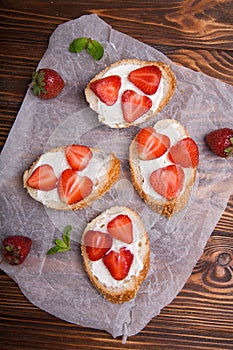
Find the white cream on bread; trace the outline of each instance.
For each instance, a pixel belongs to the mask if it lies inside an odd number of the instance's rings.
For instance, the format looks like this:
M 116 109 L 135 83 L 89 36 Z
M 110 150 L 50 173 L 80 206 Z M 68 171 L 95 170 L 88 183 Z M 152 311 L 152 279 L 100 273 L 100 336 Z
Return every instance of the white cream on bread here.
M 143 93 L 132 83 L 128 80 L 128 75 L 131 71 L 141 67 L 141 65 L 126 64 L 128 65 L 122 65 L 114 67 L 108 70 L 103 76 L 103 78 L 112 75 L 119 75 L 121 78 L 121 86 L 118 97 L 117 102 L 112 106 L 108 106 L 102 102 L 98 98 L 98 103 L 97 112 L 100 116 L 100 122 L 104 123 L 111 127 L 124 127 L 125 123 L 122 112 L 121 103 L 121 96 L 124 91 L 129 89 L 133 90 L 139 94 Z M 147 95 L 152 101 L 152 105 L 151 109 L 147 114 L 152 114 L 154 110 L 157 110 L 161 101 L 164 96 L 164 78 L 162 77 L 160 82 L 159 87 L 155 94 L 151 95 Z M 142 121 L 143 123 L 144 115 L 137 119 L 138 120 L 134 123 L 139 125 Z
M 82 208 L 90 204 L 94 200 L 98 198 L 109 190 L 114 183 L 116 182 L 120 175 L 120 160 L 112 153 L 107 154 L 99 149 L 92 149 L 92 157 L 85 169 L 77 171 L 81 177 L 87 176 L 92 180 L 93 186 L 91 194 L 79 202 L 69 205 L 60 200 L 57 187 L 49 191 L 45 191 L 31 188 L 27 185 L 27 180 L 36 168 L 47 163 L 52 167 L 58 180 L 64 170 L 71 168 L 65 156 L 65 146 L 62 146 L 56 149 L 53 149 L 41 155 L 35 163 L 31 166 L 29 170 L 25 171 L 23 178 L 24 186 L 32 197 L 46 206 L 56 209 L 69 210 L 73 210 Z
M 135 59 L 123 59 L 112 64 L 94 77 L 88 84 L 85 90 L 85 94 L 87 101 L 92 109 L 97 112 L 99 121 L 107 125 L 112 128 L 126 128 L 135 125 L 139 125 L 153 116 L 163 109 L 174 93 L 176 84 L 176 80 L 174 74 L 168 65 L 164 63 L 155 61 L 146 61 Z M 146 95 L 132 83 L 127 79 L 129 73 L 135 69 L 151 65 L 158 66 L 162 74 L 158 89 L 154 95 Z M 149 111 L 132 122 L 128 122 L 124 119 L 121 104 L 121 99 L 122 93 L 127 90 L 132 90 L 140 95 L 144 95 L 148 97 L 152 100 L 152 106 Z M 117 101 L 114 105 L 108 106 L 100 100 L 90 88 L 91 83 L 98 79 L 105 78 L 112 75 L 117 75 L 121 77 L 121 86 Z
M 163 197 L 155 191 L 151 185 L 150 180 L 150 176 L 152 172 L 158 169 L 169 165 L 170 164 L 174 164 L 169 160 L 167 156 L 169 149 L 165 154 L 158 158 L 150 160 L 139 160 L 140 165 L 141 173 L 143 177 L 143 183 L 142 187 L 145 193 L 146 193 L 154 199 L 157 200 L 164 200 L 164 197 Z M 183 128 L 181 128 L 179 123 L 174 120 L 172 123 L 166 123 L 166 120 L 162 120 L 157 122 L 154 127 L 156 131 L 169 137 L 170 141 L 170 147 L 172 146 L 182 139 L 188 137 Z M 181 196 L 185 190 L 186 186 L 193 174 L 193 168 L 183 168 L 185 175 L 185 179 L 183 188 L 180 194 Z
M 107 214 L 105 213 L 99 217 L 96 223 L 95 229 L 100 231 L 107 232 L 107 225 L 109 221 L 119 214 L 123 214 L 127 215 L 131 218 L 133 227 L 133 241 L 130 245 L 114 238 L 111 250 L 119 251 L 120 248 L 125 247 L 133 253 L 134 257 L 133 262 L 130 268 L 129 272 L 127 276 L 124 280 L 118 281 L 113 278 L 101 259 L 97 261 L 90 261 L 90 268 L 93 275 L 97 277 L 100 282 L 107 287 L 114 287 L 127 286 L 130 282 L 132 276 L 138 276 L 140 272 L 144 267 L 143 262 L 139 254 L 139 250 L 141 249 L 141 245 L 145 244 L 145 239 L 141 236 L 138 225 L 138 218 L 134 216 L 127 210 L 119 207 L 115 207 L 112 212 Z
M 117 207 L 112 207 L 103 212 L 89 223 L 86 227 L 82 235 L 81 250 L 85 269 L 92 283 L 103 295 L 109 301 L 116 303 L 122 303 L 131 300 L 137 293 L 148 272 L 150 264 L 150 244 L 148 235 L 142 222 L 139 215 L 130 208 L 122 206 L 115 206 Z M 121 214 L 128 216 L 132 223 L 133 238 L 130 244 L 125 243 L 118 239 L 112 237 L 112 245 L 110 249 L 106 254 L 110 253 L 112 250 L 118 252 L 121 248 L 125 248 L 133 254 L 134 258 L 127 275 L 124 279 L 116 280 L 111 274 L 101 259 L 96 261 L 91 261 L 87 253 L 85 245 L 85 236 L 89 230 L 93 230 L 108 233 L 107 226 L 110 221 Z
M 98 187 L 99 183 L 102 181 L 106 174 L 106 163 L 108 163 L 108 158 L 103 158 L 103 154 L 97 151 L 93 153 L 93 156 L 89 163 L 87 167 L 79 172 L 80 176 L 88 176 L 92 180 L 93 184 L 93 190 Z M 48 164 L 52 166 L 54 170 L 56 177 L 59 178 L 62 172 L 66 169 L 70 168 L 70 167 L 67 161 L 63 150 L 53 153 L 55 152 L 48 152 L 42 155 L 39 160 L 36 166 L 33 170 L 34 170 L 39 166 L 43 164 Z M 39 200 L 45 205 L 52 200 L 56 202 L 60 202 L 58 192 L 56 187 L 55 189 L 47 192 L 45 191 L 37 190 L 38 201 Z
M 129 156 L 132 179 L 135 188 L 143 200 L 150 206 L 152 210 L 169 218 L 174 214 L 184 208 L 188 203 L 195 180 L 197 171 L 196 167 L 182 167 L 185 176 L 182 190 L 179 194 L 179 196 L 171 200 L 168 200 L 164 197 L 155 191 L 151 184 L 150 179 L 151 174 L 157 169 L 164 168 L 172 163 L 168 158 L 168 154 L 170 147 L 176 144 L 179 141 L 185 138 L 190 137 L 187 131 L 178 121 L 171 119 L 159 120 L 154 126 L 154 129 L 159 133 L 163 134 L 169 137 L 170 141 L 170 146 L 168 150 L 163 155 L 156 159 L 148 160 L 141 160 L 137 154 L 137 141 L 135 137 L 130 146 L 130 156 Z

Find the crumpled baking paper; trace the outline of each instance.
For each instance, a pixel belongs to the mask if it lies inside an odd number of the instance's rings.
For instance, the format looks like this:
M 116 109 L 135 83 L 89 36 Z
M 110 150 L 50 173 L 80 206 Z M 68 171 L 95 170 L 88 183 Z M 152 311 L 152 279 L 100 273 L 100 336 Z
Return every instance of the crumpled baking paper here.
M 113 337 L 123 336 L 123 341 L 142 330 L 152 318 L 159 314 L 161 309 L 172 301 L 187 281 L 226 205 L 233 188 L 232 160 L 218 158 L 209 151 L 204 141 L 204 135 L 213 129 L 227 126 L 233 128 L 233 119 L 229 118 L 233 109 L 233 87 L 215 79 L 175 64 L 159 51 L 113 29 L 96 15 L 87 15 L 59 25 L 50 38 L 49 45 L 38 67 L 50 67 L 58 71 L 64 79 L 66 84 L 64 90 L 56 99 L 43 101 L 33 96 L 30 89 L 27 93 L 1 155 L 0 163 L 1 179 L 0 201 L 1 207 L 1 239 L 10 234 L 23 234 L 32 238 L 33 244 L 29 256 L 21 266 L 12 266 L 2 263 L 1 267 L 19 286 L 24 295 L 35 305 L 51 314 L 71 323 L 104 330 L 111 333 Z M 196 182 L 188 206 L 169 220 L 151 211 L 138 196 L 131 183 L 128 161 L 128 147 L 132 138 L 138 131 L 134 128 L 113 130 L 99 123 L 96 114 L 88 107 L 84 95 L 84 89 L 89 80 L 109 64 L 124 58 L 136 58 L 144 60 L 160 60 L 170 65 L 176 76 L 177 82 L 176 91 L 170 102 L 163 111 L 146 124 L 153 125 L 158 119 L 173 118 L 181 122 L 187 129 L 198 145 L 200 153 L 200 163 Z M 91 284 L 84 270 L 79 245 L 82 232 L 87 223 L 104 210 L 115 205 L 126 205 L 138 212 L 148 231 L 151 245 L 151 264 L 149 272 L 136 297 L 131 301 L 119 305 L 106 301 Z M 22 175 L 38 156 L 51 148 L 80 141 L 92 146 L 98 146 L 107 151 L 112 151 L 121 159 L 121 177 L 111 190 L 103 197 L 92 204 L 89 208 L 74 212 L 58 211 L 46 208 L 28 195 L 22 185 Z M 103 44 L 105 51 L 104 57 L 98 63 L 86 52 L 72 54 L 68 52 L 69 43 L 75 38 L 84 36 L 93 38 Z M 69 252 L 46 256 L 46 252 L 53 244 L 54 238 L 60 238 L 64 227 L 69 224 L 73 226 L 71 248 Z

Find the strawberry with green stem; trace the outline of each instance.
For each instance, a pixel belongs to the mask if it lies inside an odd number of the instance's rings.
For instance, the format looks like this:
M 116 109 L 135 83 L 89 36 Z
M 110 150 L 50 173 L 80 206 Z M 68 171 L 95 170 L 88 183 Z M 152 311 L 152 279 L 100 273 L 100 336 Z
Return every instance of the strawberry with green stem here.
M 221 157 L 225 158 L 233 156 L 233 129 L 227 128 L 220 128 L 222 129 L 217 129 L 212 131 L 205 136 L 205 140 L 211 151 L 218 156 Z
M 32 80 L 31 84 L 29 85 L 32 89 L 34 95 L 39 97 L 42 99 L 49 99 L 57 97 L 61 92 L 63 89 L 65 84 L 63 79 L 55 70 L 48 68 L 42 68 L 33 73 Z
M 31 238 L 25 236 L 19 235 L 10 235 L 12 236 L 8 236 L 3 240 L 2 245 L 2 249 L 3 259 L 1 260 L 5 261 L 11 265 L 18 265 L 22 264 L 25 260 L 30 251 L 32 243 L 32 242 Z

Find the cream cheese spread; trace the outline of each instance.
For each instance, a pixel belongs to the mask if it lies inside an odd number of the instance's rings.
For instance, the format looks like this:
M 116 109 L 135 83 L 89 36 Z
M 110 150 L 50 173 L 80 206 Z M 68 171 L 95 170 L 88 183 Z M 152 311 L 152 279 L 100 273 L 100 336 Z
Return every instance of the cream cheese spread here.
M 106 175 L 109 160 L 108 156 L 104 156 L 102 152 L 95 150 L 91 159 L 86 168 L 79 172 L 80 176 L 88 176 L 92 180 L 93 184 L 93 192 L 98 186 Z M 59 178 L 62 173 L 65 169 L 71 168 L 66 159 L 65 154 L 63 150 L 61 150 L 54 152 L 48 152 L 42 155 L 35 166 L 34 170 L 38 167 L 43 164 L 48 164 L 52 166 L 54 170 L 56 177 Z M 57 188 L 50 191 L 46 191 L 36 190 L 38 200 L 42 202 L 45 206 L 47 202 L 53 201 L 56 202 L 60 202 L 60 200 Z
M 149 196 L 155 200 L 166 200 L 154 190 L 150 183 L 150 176 L 152 172 L 160 168 L 165 167 L 173 163 L 169 160 L 167 155 L 168 151 L 165 154 L 158 158 L 150 160 L 139 160 L 140 167 L 143 180 L 142 188 L 144 192 L 148 194 Z M 161 122 L 157 122 L 155 126 L 156 126 L 156 131 L 169 137 L 170 139 L 170 147 L 177 143 L 180 140 L 187 137 L 182 127 L 180 127 L 180 124 L 175 121 L 171 124 L 172 123 L 167 123 L 163 119 Z M 186 185 L 193 173 L 193 168 L 183 168 L 184 173 L 185 175 L 185 179 L 182 191 L 181 191 L 180 195 L 182 195 L 185 190 Z
M 141 95 L 146 95 L 132 83 L 129 81 L 128 76 L 130 72 L 138 68 L 142 67 L 141 65 L 127 64 L 122 65 L 110 68 L 103 76 L 103 78 L 112 75 L 117 75 L 121 77 L 121 86 L 119 91 L 118 98 L 115 104 L 111 106 L 107 106 L 106 104 L 102 102 L 98 99 L 98 109 L 97 111 L 100 117 L 100 121 L 112 127 L 123 127 L 126 122 L 123 117 L 121 103 L 121 96 L 124 91 L 129 89 L 134 91 Z M 164 79 L 162 76 L 160 82 L 158 89 L 155 94 L 151 95 L 147 95 L 152 101 L 152 105 L 151 109 L 147 114 L 151 112 L 152 113 L 157 110 L 164 95 Z M 134 122 L 134 124 L 139 124 L 142 122 L 145 115 L 143 115 Z
M 101 259 L 97 261 L 90 261 L 90 268 L 93 275 L 97 277 L 100 282 L 107 287 L 119 287 L 119 288 L 127 286 L 127 284 L 131 283 L 131 278 L 138 275 L 143 268 L 143 262 L 141 259 L 140 251 L 145 243 L 145 238 L 140 235 L 139 227 L 141 227 L 141 223 L 138 222 L 139 219 L 131 214 L 128 210 L 122 210 L 122 206 L 121 208 L 116 207 L 115 210 L 110 213 L 106 214 L 105 212 L 100 215 L 97 219 L 96 224 L 94 229 L 99 230 L 103 232 L 107 232 L 107 226 L 108 222 L 118 215 L 123 214 L 129 216 L 131 219 L 133 227 L 133 241 L 131 244 L 127 244 L 117 239 L 113 238 L 113 242 L 111 250 L 119 251 L 121 247 L 126 247 L 134 256 L 133 261 L 128 274 L 126 278 L 120 281 L 115 280 L 111 275 L 109 271 Z

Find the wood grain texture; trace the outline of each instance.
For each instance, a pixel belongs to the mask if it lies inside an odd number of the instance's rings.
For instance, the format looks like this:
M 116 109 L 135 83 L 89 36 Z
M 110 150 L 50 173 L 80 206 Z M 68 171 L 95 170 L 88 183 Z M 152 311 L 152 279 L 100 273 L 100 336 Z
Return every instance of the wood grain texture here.
M 3 0 L 1 4 L 1 23 L 0 84 L 0 145 L 2 149 L 22 102 L 33 72 L 47 47 L 49 38 L 57 25 L 85 14 L 95 13 L 116 29 L 152 46 L 163 52 L 176 63 L 207 74 L 233 85 L 233 2 L 229 0 L 187 0 L 183 1 L 151 0 L 143 2 L 138 0 L 130 1 L 120 0 L 114 3 L 108 1 L 44 0 L 39 1 L 19 0 Z M 224 212 L 207 244 L 204 252 L 183 289 L 171 304 L 164 308 L 159 316 L 155 317 L 138 335 L 129 338 L 126 345 L 122 345 L 121 339 L 114 339 L 106 332 L 81 327 L 67 323 L 48 314 L 28 302 L 15 283 L 4 273 L 0 271 L 0 349 L 6 350 L 37 349 L 88 349 L 151 349 L 155 350 L 186 349 L 220 349 L 224 350 L 233 349 L 233 194 Z

